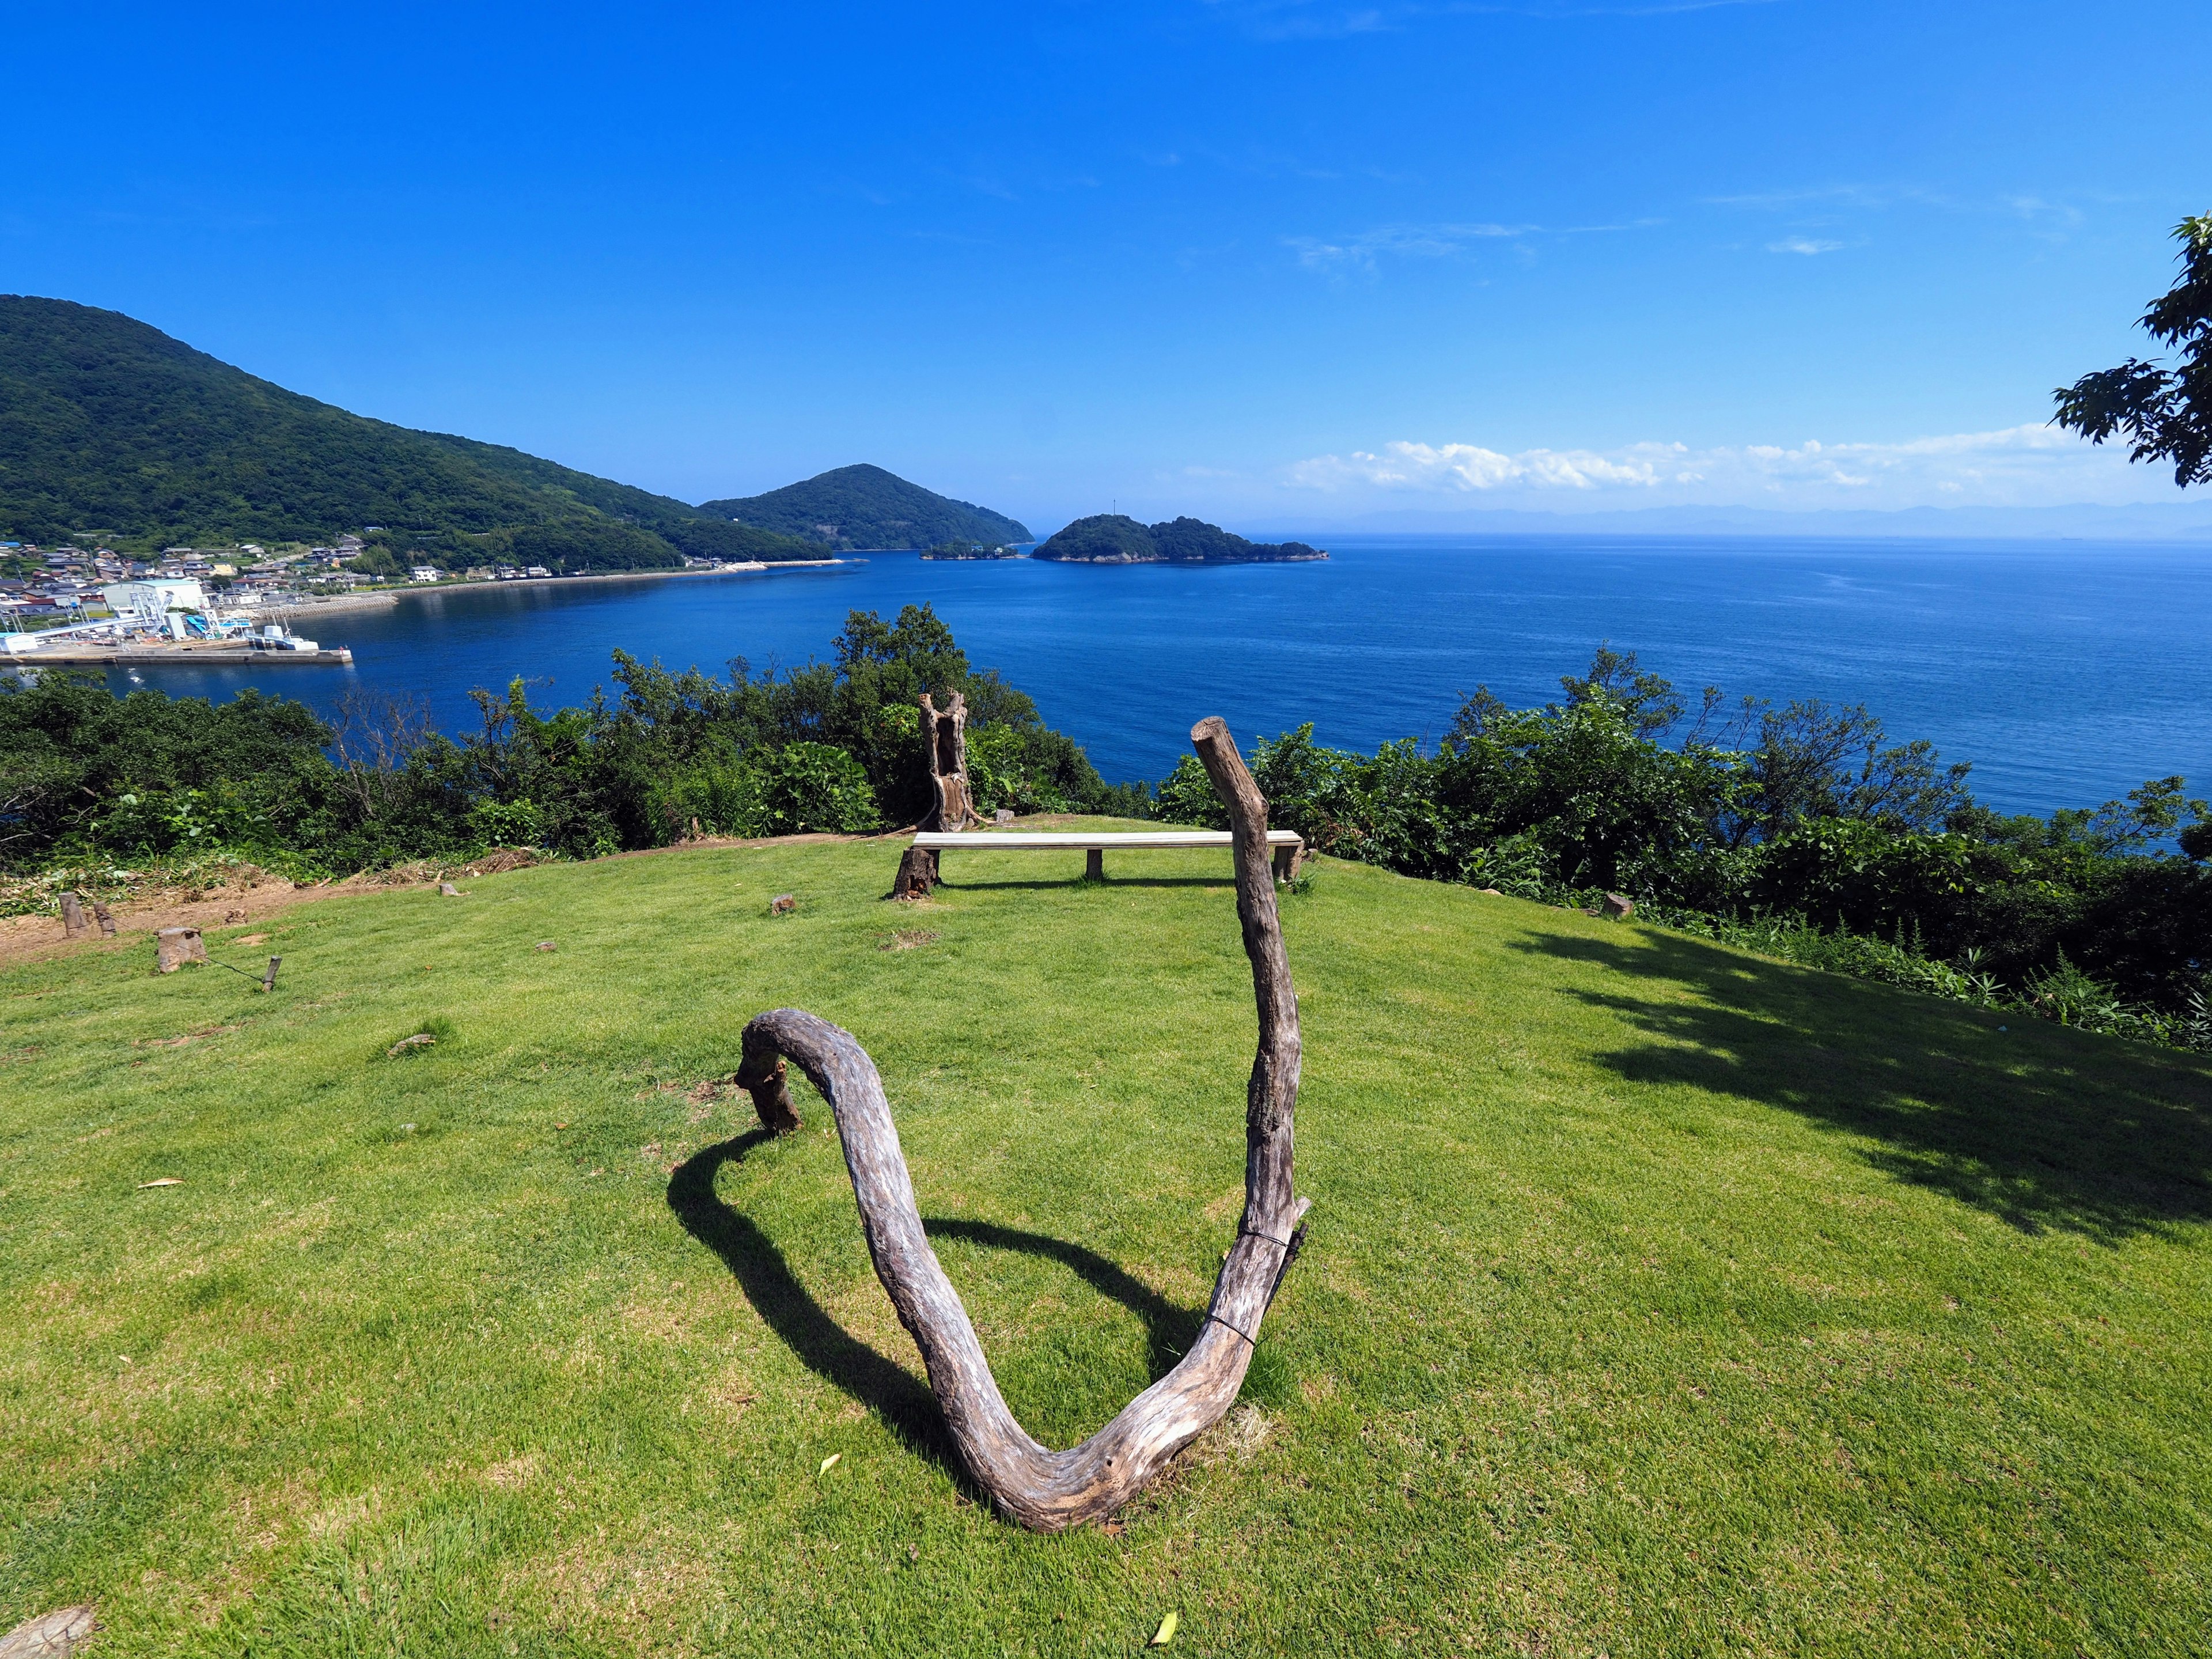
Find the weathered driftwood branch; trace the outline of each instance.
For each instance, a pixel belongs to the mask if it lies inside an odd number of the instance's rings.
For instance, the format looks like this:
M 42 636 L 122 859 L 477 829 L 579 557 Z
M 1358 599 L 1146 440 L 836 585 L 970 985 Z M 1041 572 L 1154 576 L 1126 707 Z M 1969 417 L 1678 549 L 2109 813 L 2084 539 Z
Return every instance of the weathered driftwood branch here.
M 1292 1194 L 1293 1120 L 1302 1060 L 1297 1002 L 1278 920 L 1263 801 L 1221 720 L 1210 718 L 1194 729 L 1191 739 L 1232 817 L 1239 919 L 1259 1006 L 1259 1042 L 1248 1092 L 1246 1207 L 1194 1345 L 1178 1364 L 1088 1441 L 1066 1452 L 1047 1449 L 1023 1430 L 1004 1401 L 968 1316 L 927 1240 L 878 1072 L 862 1047 L 844 1030 L 796 1008 L 761 1014 L 744 1028 L 739 1083 L 750 1090 L 764 1125 L 775 1131 L 799 1125 L 782 1080 L 784 1057 L 796 1062 L 833 1109 L 874 1268 L 922 1354 L 932 1389 L 969 1468 L 1004 1513 L 1027 1527 L 1048 1532 L 1108 1516 L 1141 1490 L 1183 1447 L 1222 1416 L 1238 1395 L 1266 1310 L 1301 1240 L 1307 1202 Z

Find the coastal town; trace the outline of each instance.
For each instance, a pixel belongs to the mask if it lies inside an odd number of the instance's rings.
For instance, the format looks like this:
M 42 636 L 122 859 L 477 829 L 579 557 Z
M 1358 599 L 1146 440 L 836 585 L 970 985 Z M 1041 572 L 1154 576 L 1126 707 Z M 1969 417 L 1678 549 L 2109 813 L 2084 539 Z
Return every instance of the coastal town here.
M 222 548 L 170 546 L 154 557 L 138 557 L 109 549 L 0 541 L 0 654 L 53 661 L 96 661 L 214 650 L 282 653 L 295 660 L 350 661 L 344 647 L 325 647 L 293 630 L 302 613 L 432 586 L 551 580 L 556 574 L 543 565 L 494 564 L 454 573 L 428 563 L 409 564 L 396 576 L 354 568 L 370 544 L 350 532 L 328 544 L 270 550 L 250 541 Z M 761 570 L 758 563 L 686 558 L 685 571 Z

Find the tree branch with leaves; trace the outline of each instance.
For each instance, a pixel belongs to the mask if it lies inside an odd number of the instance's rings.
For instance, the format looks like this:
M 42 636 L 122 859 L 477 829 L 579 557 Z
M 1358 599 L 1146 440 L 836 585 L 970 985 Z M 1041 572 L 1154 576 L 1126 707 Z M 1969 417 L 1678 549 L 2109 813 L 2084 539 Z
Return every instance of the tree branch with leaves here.
M 2182 244 L 2183 276 L 2169 292 L 2153 303 L 2138 325 L 2179 356 L 2177 367 L 2133 358 L 2116 368 L 2089 374 L 2053 393 L 2058 407 L 2053 423 L 2077 432 L 2098 445 L 2113 437 L 2128 442 L 2131 462 L 2172 462 L 2178 486 L 2212 482 L 2212 214 L 2183 220 L 2173 234 Z

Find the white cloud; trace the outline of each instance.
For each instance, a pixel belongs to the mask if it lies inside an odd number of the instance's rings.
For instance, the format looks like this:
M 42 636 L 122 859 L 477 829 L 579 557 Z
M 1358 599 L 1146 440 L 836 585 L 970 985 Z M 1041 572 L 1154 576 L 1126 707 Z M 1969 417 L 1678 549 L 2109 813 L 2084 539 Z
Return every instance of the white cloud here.
M 1540 231 L 1540 226 L 1492 223 L 1440 223 L 1382 227 L 1334 242 L 1307 237 L 1285 238 L 1285 244 L 1297 251 L 1299 262 L 1305 268 L 1334 274 L 1347 270 L 1374 270 L 1380 257 L 1444 258 L 1462 252 L 1469 244 L 1486 240 L 1517 239 Z
M 2027 505 L 2171 498 L 2170 473 L 2129 465 L 2123 451 L 2096 447 L 2048 425 L 2033 424 L 1987 432 L 1931 436 L 1897 442 L 1756 444 L 1693 449 L 1679 443 L 1643 442 L 1608 450 L 1532 448 L 1512 453 L 1465 442 L 1394 441 L 1374 450 L 1313 457 L 1287 468 L 1284 481 L 1297 489 L 1375 500 L 1485 496 L 1494 504 L 1560 505 L 1570 495 L 1588 508 L 1611 496 L 1619 506 L 1672 504 L 1893 507 L 1929 504 Z
M 1801 236 L 1794 236 L 1767 244 L 1767 252 L 1786 252 L 1808 256 L 1817 255 L 1840 250 L 1844 245 L 1840 241 L 1813 239 Z

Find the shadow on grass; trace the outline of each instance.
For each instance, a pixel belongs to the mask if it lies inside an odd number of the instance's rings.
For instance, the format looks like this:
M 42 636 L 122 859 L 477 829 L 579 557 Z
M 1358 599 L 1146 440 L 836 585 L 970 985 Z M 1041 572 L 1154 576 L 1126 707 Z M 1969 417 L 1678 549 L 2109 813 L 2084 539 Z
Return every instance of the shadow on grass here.
M 872 1409 L 908 1449 L 942 1467 L 975 1498 L 983 1497 L 964 1468 L 932 1393 L 907 1370 L 847 1333 L 805 1290 L 781 1250 L 759 1228 L 715 1194 L 715 1178 L 723 1164 L 738 1163 L 773 1136 L 759 1127 L 702 1150 L 677 1167 L 665 1189 L 668 1206 L 688 1232 L 724 1262 L 754 1308 L 811 1370 Z M 935 1238 L 956 1238 L 986 1248 L 1017 1250 L 1059 1262 L 1139 1316 L 1147 1333 L 1152 1378 L 1166 1374 L 1195 1340 L 1201 1314 L 1170 1303 L 1109 1260 L 1081 1246 L 1035 1233 L 984 1222 L 925 1218 L 925 1230 Z
M 1698 939 L 1652 931 L 1609 939 L 1569 934 L 1534 933 L 1515 948 L 1609 969 L 1627 981 L 1689 990 L 1699 1001 L 1583 987 L 1569 993 L 1589 1005 L 1610 1010 L 1657 1041 L 1595 1056 L 1620 1076 L 1639 1084 L 1685 1085 L 1779 1106 L 1880 1143 L 1865 1155 L 1895 1177 L 1939 1191 L 2027 1231 L 2071 1230 L 2107 1243 L 2172 1224 L 2212 1219 L 2212 1075 L 2200 1061 L 2176 1054 L 1806 969 L 1765 965 Z
M 957 1239 L 987 1248 L 1018 1251 L 1061 1263 L 1098 1291 L 1129 1310 L 1145 1326 L 1148 1345 L 1149 1380 L 1157 1381 L 1177 1364 L 1197 1338 L 1203 1310 L 1184 1308 L 1167 1300 L 1110 1261 L 1082 1246 L 1035 1233 L 985 1222 L 924 1217 L 924 1228 L 933 1239 Z
M 667 1185 L 667 1205 L 689 1233 L 720 1257 L 754 1308 L 811 1370 L 872 1409 L 908 1449 L 941 1466 L 974 1495 L 974 1489 L 931 1392 L 908 1371 L 846 1332 L 806 1291 L 776 1245 L 751 1221 L 722 1200 L 714 1188 L 721 1165 L 741 1162 L 750 1152 L 774 1137 L 757 1127 L 726 1142 L 708 1146 L 677 1167 Z

